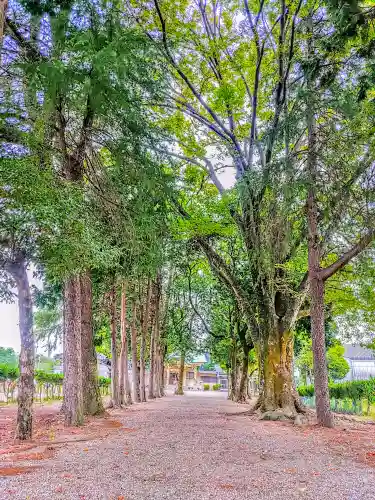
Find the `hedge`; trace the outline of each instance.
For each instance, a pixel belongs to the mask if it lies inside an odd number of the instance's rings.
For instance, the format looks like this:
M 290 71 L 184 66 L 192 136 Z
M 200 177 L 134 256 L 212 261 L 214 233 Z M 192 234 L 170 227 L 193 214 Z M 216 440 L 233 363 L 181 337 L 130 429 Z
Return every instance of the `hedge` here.
M 338 399 L 339 400 L 350 399 L 353 401 L 360 401 L 364 399 L 370 404 L 375 403 L 375 378 L 371 378 L 367 380 L 361 380 L 339 383 L 333 383 L 329 384 L 329 390 L 330 398 Z M 314 396 L 314 385 L 303 385 L 296 388 L 301 397 L 310 397 Z
M 62 389 L 64 377 L 62 373 L 51 373 L 40 370 L 35 370 L 35 392 L 41 402 L 44 399 L 58 399 L 62 398 Z M 5 396 L 6 402 L 14 399 L 14 395 L 19 375 L 19 371 L 17 367 L 1 364 L 0 365 L 0 387 Z M 103 395 L 108 394 L 109 388 L 111 383 L 111 379 L 99 375 L 98 379 L 100 390 Z

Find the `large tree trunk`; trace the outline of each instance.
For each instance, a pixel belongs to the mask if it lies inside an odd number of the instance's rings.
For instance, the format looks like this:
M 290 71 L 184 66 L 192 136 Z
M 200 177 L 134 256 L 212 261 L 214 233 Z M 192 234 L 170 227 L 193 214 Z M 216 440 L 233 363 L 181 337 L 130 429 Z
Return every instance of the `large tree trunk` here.
M 121 302 L 121 342 L 120 365 L 120 379 L 119 390 L 120 404 L 127 405 L 132 404 L 132 400 L 130 384 L 128 370 L 128 351 L 127 328 L 127 324 L 126 313 L 127 309 L 126 302 L 126 284 L 124 281 L 122 285 Z
M 263 412 L 272 412 L 276 410 L 283 416 L 290 418 L 303 411 L 303 407 L 301 403 L 294 387 L 292 362 L 293 358 L 293 334 L 290 332 L 281 332 L 278 330 L 270 332 L 268 336 L 264 336 L 262 344 L 259 349 L 260 359 L 259 366 L 260 372 L 261 388 L 257 406 Z
M 97 415 L 102 414 L 104 410 L 99 388 L 98 380 L 97 359 L 93 339 L 92 295 L 92 286 L 90 273 L 87 271 L 81 275 L 80 279 L 81 293 L 81 352 L 82 374 L 83 410 L 85 415 Z
M 180 358 L 179 376 L 178 383 L 175 393 L 177 395 L 184 395 L 183 387 L 183 383 L 185 366 L 185 354 L 186 353 L 182 352 Z
M 136 301 L 133 302 L 132 313 L 131 338 L 132 363 L 133 392 L 133 400 L 137 403 L 141 402 L 139 379 L 137 349 L 137 326 L 136 322 L 137 318 L 137 306 Z
M 63 391 L 64 395 L 63 408 L 66 425 L 82 425 L 83 421 L 82 371 L 81 360 L 81 311 L 80 288 L 80 280 L 79 276 L 72 276 L 65 281 L 64 288 L 64 357 L 63 364 L 64 374 Z
M 143 316 L 141 337 L 140 356 L 140 389 L 141 401 L 144 402 L 146 401 L 145 378 L 145 359 L 146 353 L 147 335 L 149 328 L 149 315 L 150 311 L 151 291 L 151 281 L 149 278 L 147 288 L 147 293 L 143 310 Z
M 248 381 L 249 359 L 249 353 L 250 349 L 246 342 L 245 342 L 243 346 L 243 355 L 241 369 L 241 375 L 240 380 L 236 394 L 235 400 L 240 403 L 244 403 L 247 401 L 248 389 Z
M 32 435 L 33 409 L 34 383 L 35 347 L 34 342 L 33 325 L 32 301 L 28 279 L 26 263 L 23 258 L 16 263 L 12 265 L 12 274 L 16 282 L 18 295 L 19 323 L 21 346 L 21 350 L 19 360 L 19 368 L 20 374 L 18 384 L 18 404 L 17 423 L 16 438 L 22 440 L 31 439 Z
M 120 406 L 119 389 L 118 359 L 117 352 L 117 315 L 116 292 L 116 288 L 114 284 L 111 291 L 110 316 L 111 338 L 111 388 L 112 396 L 111 400 L 112 406 L 116 407 Z

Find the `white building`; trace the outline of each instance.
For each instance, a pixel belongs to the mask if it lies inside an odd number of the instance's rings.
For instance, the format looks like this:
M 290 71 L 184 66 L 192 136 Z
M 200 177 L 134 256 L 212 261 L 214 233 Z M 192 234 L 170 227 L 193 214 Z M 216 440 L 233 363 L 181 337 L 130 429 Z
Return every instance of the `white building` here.
M 373 350 L 363 347 L 359 344 L 344 344 L 345 350 L 344 357 L 347 361 L 350 367 L 350 370 L 343 381 L 358 380 L 365 380 L 375 376 L 375 354 Z

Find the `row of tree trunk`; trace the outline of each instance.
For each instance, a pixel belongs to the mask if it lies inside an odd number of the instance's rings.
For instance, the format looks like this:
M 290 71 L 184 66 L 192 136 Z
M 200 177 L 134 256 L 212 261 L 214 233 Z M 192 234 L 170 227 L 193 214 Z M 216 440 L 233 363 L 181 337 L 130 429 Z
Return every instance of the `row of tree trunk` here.
M 116 286 L 114 285 L 111 291 L 110 311 L 111 321 L 111 347 L 112 361 L 111 368 L 112 390 L 112 406 L 117 407 L 145 401 L 151 399 L 164 396 L 164 349 L 161 345 L 160 329 L 161 285 L 161 277 L 159 273 L 155 280 L 148 279 L 147 284 L 140 286 L 137 294 L 133 288 L 128 301 L 128 287 L 126 282 L 122 282 L 121 293 L 121 308 L 120 321 L 121 343 L 120 347 L 117 338 L 118 323 L 117 314 Z M 132 370 L 132 388 L 130 382 L 128 370 L 129 352 L 129 343 L 130 347 Z M 148 393 L 146 397 L 146 364 L 149 364 L 149 374 Z

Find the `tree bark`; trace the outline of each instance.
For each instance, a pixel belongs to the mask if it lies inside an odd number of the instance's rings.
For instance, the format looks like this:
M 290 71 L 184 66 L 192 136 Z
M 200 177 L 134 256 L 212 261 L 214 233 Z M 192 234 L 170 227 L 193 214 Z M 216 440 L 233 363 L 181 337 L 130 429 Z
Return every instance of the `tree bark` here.
M 137 312 L 137 305 L 134 299 L 132 310 L 131 340 L 132 362 L 132 367 L 133 389 L 133 400 L 137 403 L 141 402 L 139 379 L 137 349 L 137 326 L 136 322 Z
M 119 389 L 118 357 L 117 354 L 117 319 L 116 288 L 114 284 L 111 290 L 110 316 L 111 334 L 111 387 L 112 395 L 111 400 L 112 406 L 116 407 L 120 406 Z
M 34 382 L 35 354 L 35 345 L 33 331 L 33 322 L 32 301 L 27 273 L 27 266 L 24 258 L 21 258 L 11 266 L 11 273 L 16 282 L 18 295 L 19 325 L 21 345 L 21 350 L 19 360 L 19 370 L 20 374 L 18 384 L 18 406 L 17 419 L 16 438 L 20 440 L 32 439 L 33 412 Z
M 320 264 L 321 253 L 318 223 L 318 208 L 316 196 L 316 186 L 318 177 L 317 134 L 314 100 L 314 90 L 311 73 L 307 73 L 307 85 L 309 92 L 309 100 L 306 104 L 306 117 L 308 132 L 308 146 L 307 167 L 309 179 L 309 186 L 307 204 L 308 230 L 308 263 L 311 303 L 310 310 L 312 343 L 314 364 L 314 378 L 317 418 L 319 424 L 328 427 L 333 427 L 333 419 L 330 407 L 328 384 L 328 369 L 326 355 L 324 313 L 324 282 L 322 277 Z M 314 56 L 312 29 L 312 20 L 310 15 L 309 24 L 308 56 L 311 60 Z
M 290 418 L 294 417 L 299 412 L 305 412 L 294 387 L 293 376 L 293 334 L 290 332 L 281 332 L 278 330 L 269 332 L 268 337 L 263 339 L 262 345 L 259 346 L 259 352 L 261 360 L 259 364 L 261 387 L 259 398 L 256 407 L 263 412 L 277 411 Z
M 5 23 L 6 13 L 8 6 L 8 0 L 0 0 L 0 53 L 2 50 L 3 45 L 4 29 Z M 1 52 L 0 54 L 0 63 L 1 61 Z
M 80 280 L 79 276 L 72 276 L 65 281 L 64 288 L 64 362 L 63 360 L 64 374 L 63 391 L 64 395 L 63 408 L 66 425 L 82 425 L 83 421 L 82 371 L 81 360 L 81 310 L 80 287 Z
M 165 360 L 167 347 L 163 345 L 160 344 L 160 340 L 159 339 L 160 359 L 159 377 L 160 383 L 160 395 L 161 397 L 165 396 Z
M 157 376 L 157 368 L 156 349 L 155 336 L 156 324 L 154 324 L 151 329 L 150 346 L 150 360 L 149 383 L 149 388 L 148 395 L 149 399 L 155 399 L 157 390 L 156 386 L 158 385 Z
M 145 361 L 147 338 L 147 333 L 149 329 L 149 318 L 151 295 L 151 281 L 152 280 L 148 279 L 147 289 L 147 293 L 143 310 L 143 316 L 141 337 L 140 356 L 140 389 L 141 401 L 144 402 L 146 401 L 145 378 Z
M 126 314 L 127 310 L 126 299 L 126 282 L 123 282 L 122 286 L 121 299 L 121 342 L 120 365 L 120 379 L 119 388 L 120 400 L 120 404 L 124 405 L 128 405 L 132 404 L 132 399 L 131 392 L 128 369 L 128 350 L 127 327 L 127 323 Z
M 97 359 L 93 339 L 92 295 L 92 285 L 90 273 L 87 271 L 80 276 L 81 298 L 81 352 L 82 374 L 83 410 L 85 415 L 97 415 L 102 414 L 104 410 L 99 388 L 98 380 Z
M 248 381 L 249 359 L 249 353 L 250 349 L 246 342 L 245 342 L 243 346 L 243 354 L 241 370 L 241 375 L 240 380 L 236 394 L 235 398 L 237 402 L 242 403 L 246 403 L 247 399 L 248 389 Z
M 185 354 L 186 353 L 182 352 L 180 358 L 179 376 L 178 383 L 175 393 L 177 395 L 184 395 L 183 387 L 183 383 L 185 364 Z
M 162 383 L 160 369 L 161 371 L 161 360 L 160 337 L 160 307 L 161 285 L 161 277 L 160 271 L 153 283 L 151 318 L 150 360 L 149 394 L 149 398 L 161 397 L 162 395 L 161 389 Z
M 237 367 L 237 344 L 236 340 L 232 338 L 231 358 L 230 379 L 230 385 L 228 393 L 228 399 L 233 400 L 235 400 L 235 398 L 237 391 L 237 376 L 238 372 Z

